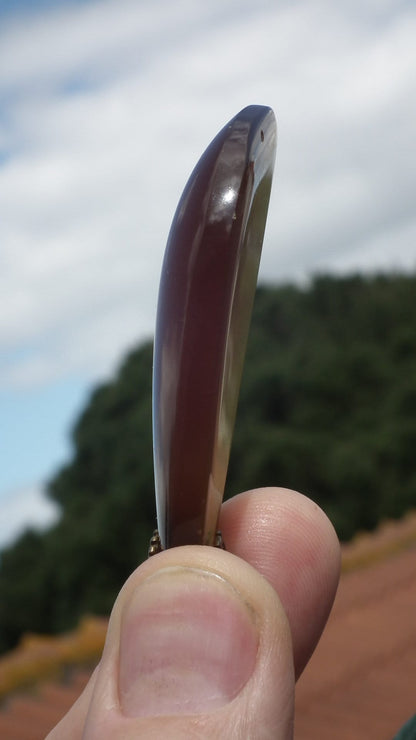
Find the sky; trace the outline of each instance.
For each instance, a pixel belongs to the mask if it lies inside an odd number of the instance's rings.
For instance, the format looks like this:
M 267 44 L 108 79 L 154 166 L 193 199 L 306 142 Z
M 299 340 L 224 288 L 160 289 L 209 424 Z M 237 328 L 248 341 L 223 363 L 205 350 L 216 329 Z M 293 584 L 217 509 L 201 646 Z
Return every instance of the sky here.
M 342 273 L 416 269 L 416 47 L 416 4 L 408 0 L 168 0 L 2 0 L 0 10 L 0 547 L 6 545 L 27 525 L 48 526 L 58 514 L 44 494 L 46 483 L 71 456 L 71 428 L 94 387 L 115 374 L 127 351 L 153 335 L 159 276 L 165 243 L 176 204 L 194 164 L 218 130 L 244 106 L 255 103 L 272 106 L 278 121 L 278 154 L 260 271 L 262 282 L 305 281 L 318 272 Z

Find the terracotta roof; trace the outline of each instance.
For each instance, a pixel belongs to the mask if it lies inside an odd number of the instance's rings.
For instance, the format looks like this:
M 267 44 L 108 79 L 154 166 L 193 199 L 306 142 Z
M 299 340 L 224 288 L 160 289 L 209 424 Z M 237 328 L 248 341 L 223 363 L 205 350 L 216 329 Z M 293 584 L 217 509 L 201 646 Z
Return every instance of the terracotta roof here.
M 5 740 L 40 740 L 46 736 L 73 704 L 84 688 L 90 676 L 91 670 L 78 669 L 71 677 L 69 681 L 49 682 L 42 683 L 30 691 L 10 696 L 5 702 L 0 713 L 0 739 Z
M 323 636 L 297 687 L 295 736 L 297 740 L 391 740 L 399 728 L 416 710 L 416 512 L 398 522 L 386 524 L 375 533 L 361 536 L 343 548 L 343 572 L 334 608 Z M 59 638 L 29 638 L 16 650 L 0 659 L 0 739 L 5 740 L 39 740 L 55 725 L 82 691 L 92 670 L 93 657 L 98 657 L 104 638 L 105 620 L 83 620 L 77 631 Z
M 0 740 L 40 740 L 53 728 L 71 706 L 82 691 L 102 651 L 108 620 L 96 618 L 84 618 L 76 631 L 56 637 L 31 635 L 25 636 L 18 647 L 0 658 Z
M 343 573 L 333 610 L 322 638 L 297 687 L 295 735 L 296 740 L 375 740 L 390 740 L 409 717 L 416 713 L 416 515 L 412 514 L 400 522 L 387 524 L 374 535 L 366 535 L 344 548 Z

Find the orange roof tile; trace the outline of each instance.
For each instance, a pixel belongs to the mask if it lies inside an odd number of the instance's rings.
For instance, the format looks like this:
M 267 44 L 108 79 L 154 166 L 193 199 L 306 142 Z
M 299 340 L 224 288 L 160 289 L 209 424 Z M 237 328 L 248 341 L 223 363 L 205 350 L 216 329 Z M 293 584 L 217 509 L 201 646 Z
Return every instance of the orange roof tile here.
M 76 675 L 76 680 L 63 684 L 56 685 L 52 684 L 42 684 L 35 690 L 18 695 L 13 695 L 5 702 L 0 713 L 0 739 L 5 740 L 39 740 L 45 737 L 48 733 L 58 722 L 75 701 L 83 689 L 89 679 L 90 671 L 78 669 Z
M 385 528 L 366 541 L 366 549 L 372 547 L 367 567 L 343 574 L 332 613 L 323 636 L 297 687 L 295 734 L 296 740 L 333 740 L 391 740 L 402 724 L 416 712 L 416 545 L 408 535 L 409 520 Z M 354 553 L 354 544 L 346 548 L 344 563 L 351 557 L 357 558 L 362 542 Z M 389 554 L 385 560 L 386 547 Z

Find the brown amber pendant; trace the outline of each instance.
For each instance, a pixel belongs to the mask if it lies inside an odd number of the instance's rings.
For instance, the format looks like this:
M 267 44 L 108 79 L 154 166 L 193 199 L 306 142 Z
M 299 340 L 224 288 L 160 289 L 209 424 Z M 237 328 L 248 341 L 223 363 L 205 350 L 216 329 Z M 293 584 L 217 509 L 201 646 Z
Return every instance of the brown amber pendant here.
M 273 110 L 262 106 L 248 106 L 233 118 L 213 140 L 192 172 L 176 210 L 169 236 L 161 275 L 154 349 L 153 401 L 153 435 L 157 516 L 159 536 L 152 538 L 151 551 L 187 544 L 218 545 L 217 525 L 224 489 L 247 339 L 266 220 L 276 150 L 276 125 Z

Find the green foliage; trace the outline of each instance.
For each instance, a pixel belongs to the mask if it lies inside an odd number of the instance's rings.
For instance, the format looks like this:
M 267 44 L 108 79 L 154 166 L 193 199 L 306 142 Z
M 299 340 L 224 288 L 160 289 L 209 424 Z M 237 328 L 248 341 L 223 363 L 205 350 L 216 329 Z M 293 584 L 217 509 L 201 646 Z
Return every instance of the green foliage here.
M 309 288 L 263 288 L 258 291 L 237 420 L 227 491 L 234 493 L 243 488 L 276 483 L 298 489 L 312 496 L 328 513 L 342 539 L 349 539 L 358 529 L 372 529 L 383 517 L 400 515 L 416 503 L 416 300 L 416 277 L 395 275 L 366 278 L 358 276 L 339 278 L 317 276 Z
M 130 572 L 146 556 L 149 536 L 155 524 L 151 424 L 151 386 L 152 344 L 146 344 L 128 357 L 115 380 L 96 389 L 73 431 L 74 456 L 71 463 L 59 471 L 49 485 L 48 494 L 60 505 L 62 513 L 59 522 L 43 535 L 29 532 L 2 553 L 0 569 L 0 651 L 14 644 L 24 630 L 52 633 L 73 627 L 85 613 L 108 614 L 117 593 Z
M 44 623 L 48 624 L 48 613 L 49 605 L 54 595 L 48 577 L 48 570 L 52 570 L 44 556 L 45 551 L 44 538 L 39 534 L 28 530 L 18 541 L 2 553 L 0 573 L 0 652 L 15 644 L 23 632 L 28 630 L 42 632 L 44 628 Z
M 399 516 L 416 504 L 416 276 L 391 275 L 368 278 L 357 276 L 338 278 L 318 275 L 308 287 L 283 286 L 259 288 L 256 298 L 227 483 L 227 495 L 262 485 L 282 485 L 302 491 L 313 497 L 329 515 L 342 539 L 349 539 L 358 529 L 370 529 L 386 516 Z M 116 379 L 96 389 L 73 431 L 74 459 L 51 480 L 47 492 L 61 507 L 61 520 L 45 534 L 28 532 L 2 553 L 0 568 L 0 651 L 14 645 L 23 631 L 54 632 L 69 628 L 85 613 L 107 614 L 120 587 L 131 570 L 145 557 L 149 536 L 155 524 L 151 430 L 151 382 L 152 346 L 147 343 L 128 356 Z

